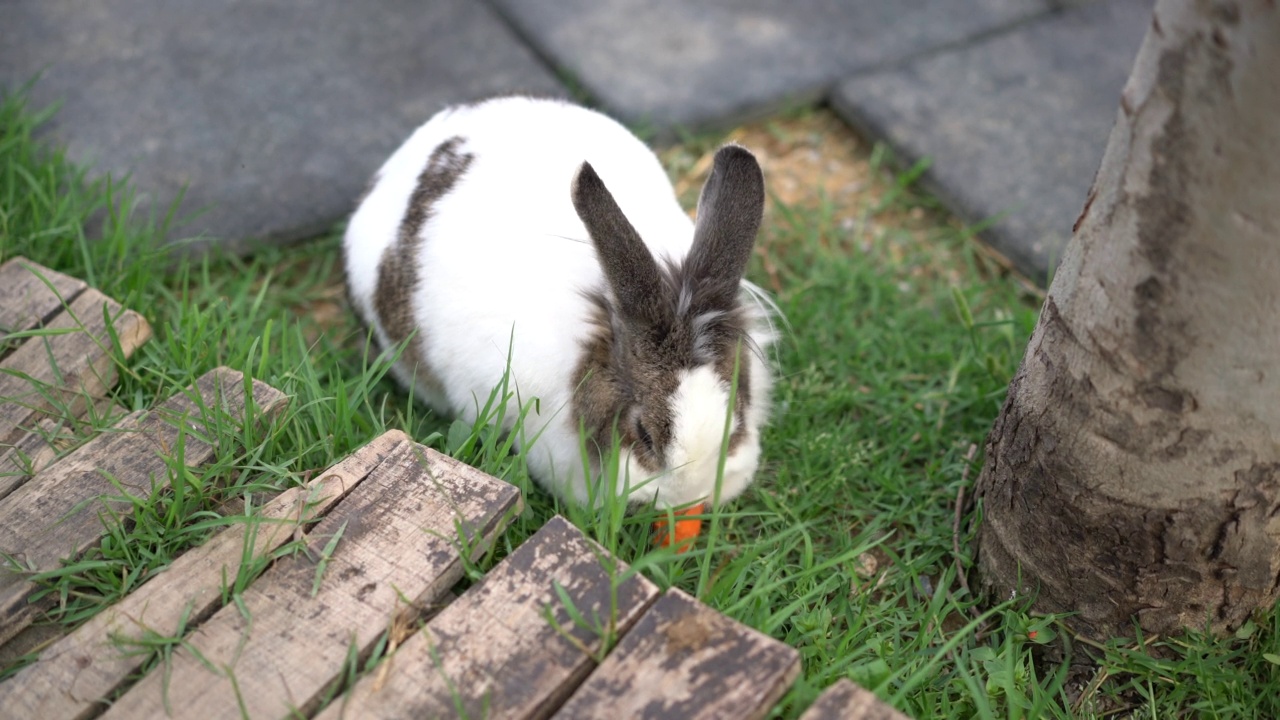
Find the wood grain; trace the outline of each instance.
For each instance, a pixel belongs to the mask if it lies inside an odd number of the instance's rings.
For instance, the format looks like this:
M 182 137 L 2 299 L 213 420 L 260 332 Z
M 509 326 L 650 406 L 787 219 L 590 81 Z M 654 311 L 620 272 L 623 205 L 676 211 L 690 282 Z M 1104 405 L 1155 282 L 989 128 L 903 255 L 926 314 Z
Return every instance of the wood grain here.
M 9 334 L 33 329 L 50 320 L 65 304 L 74 300 L 87 286 L 83 281 L 51 270 L 28 260 L 24 257 L 13 257 L 0 266 L 0 358 L 5 354 L 5 342 Z
M 841 679 L 826 689 L 801 717 L 801 720 L 910 720 L 908 717 L 881 700 L 874 694 L 846 679 Z
M 12 638 L 0 646 L 0 668 L 10 668 L 22 665 L 30 659 L 26 656 L 37 654 L 66 635 L 64 627 L 53 623 L 33 623 L 23 628 Z
M 309 551 L 281 559 L 241 595 L 240 601 L 217 612 L 188 638 L 185 648 L 175 653 L 166 673 L 151 673 L 114 703 L 103 718 L 171 717 L 210 720 L 225 718 L 276 718 L 297 712 L 308 716 L 319 706 L 323 693 L 341 677 L 348 658 L 367 654 L 380 634 L 404 615 L 416 612 L 408 605 L 426 603 L 446 592 L 461 577 L 462 563 L 456 536 L 458 524 L 479 547 L 488 544 L 520 506 L 518 489 L 421 446 L 412 445 L 388 458 L 307 535 Z M 329 545 L 333 552 L 323 567 L 317 564 Z
M 386 433 L 316 477 L 307 485 L 286 490 L 256 511 L 252 518 L 226 529 L 201 546 L 181 555 L 166 570 L 47 649 L 37 661 L 0 686 L 0 705 L 16 717 L 63 718 L 88 718 L 106 706 L 99 702 L 118 687 L 143 663 L 145 656 L 130 652 L 130 644 L 150 631 L 166 637 L 176 634 L 184 622 L 188 632 L 220 608 L 227 578 L 236 578 L 245 557 L 264 558 L 292 539 L 297 530 L 327 512 L 392 455 L 405 452 L 411 440 L 399 430 Z
M 127 411 L 105 398 L 98 398 L 82 418 L 56 418 L 46 417 L 38 420 L 32 429 L 23 431 L 9 447 L 0 446 L 0 500 L 5 497 L 35 474 L 54 462 L 57 458 L 91 438 L 95 433 L 95 429 L 110 425 L 127 415 Z
M 110 432 L 103 433 L 37 475 L 0 502 L 0 551 L 33 572 L 56 568 L 63 559 L 75 557 L 102 539 L 104 513 L 128 516 L 131 505 L 123 496 L 145 498 L 167 486 L 171 458 L 175 458 L 180 425 L 186 430 L 182 462 L 193 467 L 212 459 L 215 448 L 202 438 L 208 436 L 204 423 L 243 417 L 246 403 L 243 374 L 221 367 L 201 377 L 194 387 L 177 394 L 151 411 L 141 411 L 130 414 Z M 22 573 L 0 567 L 0 644 L 8 640 L 38 613 L 27 601 L 36 588 Z M 287 398 L 272 387 L 254 380 L 251 397 L 259 413 L 270 416 L 284 407 Z
M 658 595 L 657 587 L 637 573 L 627 579 L 624 567 L 565 520 L 557 516 L 399 648 L 395 654 L 319 715 L 319 720 L 435 717 L 539 718 L 548 716 L 596 665 L 592 655 L 600 652 L 602 636 L 591 627 L 577 625 L 554 587 L 558 583 L 582 618 L 608 620 L 611 614 L 610 565 L 617 581 L 615 632 L 625 633 Z M 555 624 L 548 621 L 547 612 L 551 611 Z
M 95 399 L 103 397 L 117 380 L 117 357 L 128 357 L 151 336 L 150 327 L 141 316 L 120 306 L 96 290 L 87 288 L 42 327 L 51 334 L 27 338 L 5 358 L 0 367 L 0 450 L 12 447 L 46 415 L 68 418 L 80 417 Z M 111 327 L 120 343 L 116 347 L 103 310 L 111 317 Z
M 660 598 L 554 717 L 559 718 L 709 718 L 764 718 L 797 677 L 800 668 L 798 651 L 716 612 L 674 588 Z

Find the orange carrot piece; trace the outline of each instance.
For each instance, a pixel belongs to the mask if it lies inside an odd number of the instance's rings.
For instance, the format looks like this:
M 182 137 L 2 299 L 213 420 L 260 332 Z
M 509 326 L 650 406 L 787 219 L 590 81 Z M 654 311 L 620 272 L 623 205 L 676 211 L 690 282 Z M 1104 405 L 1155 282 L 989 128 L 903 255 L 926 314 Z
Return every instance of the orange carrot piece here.
M 668 520 L 664 518 L 654 523 L 655 543 L 661 547 L 668 547 L 675 545 L 678 553 L 684 553 L 692 546 L 694 541 L 701 532 L 702 518 L 680 519 L 682 516 L 701 515 L 705 507 L 702 503 L 683 510 L 673 511 L 676 518 L 673 530 L 668 527 Z

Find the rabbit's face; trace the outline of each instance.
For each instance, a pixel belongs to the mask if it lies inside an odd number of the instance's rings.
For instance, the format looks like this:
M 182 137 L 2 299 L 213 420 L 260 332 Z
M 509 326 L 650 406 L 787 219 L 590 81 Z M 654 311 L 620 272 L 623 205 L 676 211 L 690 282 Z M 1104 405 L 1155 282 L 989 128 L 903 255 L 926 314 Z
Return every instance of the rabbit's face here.
M 656 414 L 637 409 L 631 428 L 622 431 L 623 440 L 631 440 L 621 458 L 620 476 L 629 482 L 628 496 L 631 501 L 645 503 L 656 501 L 662 506 L 676 507 L 702 501 L 727 501 L 739 495 L 750 483 L 757 467 L 759 456 L 758 434 L 747 427 L 741 403 L 736 402 L 730 378 L 724 377 L 710 364 L 678 372 L 675 390 L 666 399 L 663 415 L 666 422 L 651 429 Z
M 750 330 L 756 319 L 743 303 L 743 278 L 763 213 L 763 177 L 754 156 L 740 146 L 728 145 L 718 151 L 702 193 L 688 256 L 657 260 L 589 163 L 583 163 L 570 189 L 574 206 L 595 247 L 606 285 L 587 294 L 596 309 L 583 357 L 573 378 L 575 419 L 591 434 L 589 446 L 600 460 L 616 434 L 622 443 L 619 473 L 630 499 L 674 506 L 701 501 L 724 501 L 739 495 L 751 481 L 759 459 L 758 430 L 764 416 L 757 398 L 766 396 L 768 379 Z
M 606 460 L 615 435 L 620 444 L 617 491 L 637 502 L 657 501 L 661 506 L 678 506 L 697 501 L 727 501 L 740 494 L 750 483 L 759 459 L 759 428 L 763 415 L 757 407 L 767 389 L 768 377 L 748 330 L 748 315 L 740 310 L 691 317 L 679 311 L 678 292 L 663 292 L 672 299 L 666 321 L 638 329 L 623 322 L 607 296 L 598 294 L 595 331 L 574 378 L 574 418 L 588 433 L 588 446 L 597 462 Z M 664 272 L 664 287 L 678 287 L 680 272 Z

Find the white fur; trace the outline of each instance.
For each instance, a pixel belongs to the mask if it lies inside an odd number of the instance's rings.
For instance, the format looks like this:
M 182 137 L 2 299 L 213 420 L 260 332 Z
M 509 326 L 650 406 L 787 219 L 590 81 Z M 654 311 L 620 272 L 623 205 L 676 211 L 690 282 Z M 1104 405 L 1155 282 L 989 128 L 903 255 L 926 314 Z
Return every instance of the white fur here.
M 386 345 L 387 338 L 372 309 L 378 264 L 387 247 L 395 241 L 419 175 L 435 147 L 457 135 L 464 139 L 457 153 L 475 156 L 453 189 L 435 203 L 422 231 L 418 289 L 411 302 L 422 337 L 419 349 L 445 389 L 439 394 L 419 383 L 416 391 L 424 401 L 443 413 L 472 421 L 509 364 L 520 403 L 538 399 L 541 411 L 527 416 L 522 443 L 540 434 L 527 453 L 531 474 L 552 490 L 584 502 L 588 497 L 576 420 L 571 415 L 571 374 L 580 361 L 582 345 L 592 330 L 588 322 L 592 308 L 580 291 L 603 287 L 603 271 L 569 197 L 572 178 L 584 160 L 590 162 L 656 258 L 684 258 L 691 244 L 694 226 L 679 205 L 666 174 L 654 154 L 623 126 L 599 113 L 557 101 L 512 97 L 442 111 L 421 127 L 384 164 L 370 193 L 351 219 L 344 241 L 350 289 L 358 310 Z M 663 506 L 711 496 L 714 489 L 715 466 L 705 475 L 713 424 L 717 449 L 727 407 L 720 388 L 712 387 L 704 370 L 694 370 L 682 382 L 678 410 L 691 435 L 677 435 L 681 450 L 698 470 L 675 469 L 631 495 L 637 500 L 656 497 Z M 759 460 L 758 434 L 766 413 L 769 372 L 752 353 L 749 439 L 728 461 L 720 497 L 726 501 L 747 486 Z M 513 401 L 506 414 L 508 430 L 518 413 Z M 393 371 L 403 383 L 413 382 L 405 367 Z M 754 340 L 763 348 L 770 339 L 764 327 Z
M 748 435 L 736 451 L 727 457 L 717 493 L 716 480 L 724 442 L 738 429 L 737 415 L 729 412 L 731 390 L 709 364 L 694 369 L 681 371 L 680 382 L 672 399 L 673 423 L 672 440 L 666 449 L 667 471 L 630 492 L 630 500 L 638 502 L 658 501 L 660 505 L 673 507 L 705 500 L 729 501 L 741 494 L 751 483 L 759 461 L 759 428 L 763 421 L 763 413 L 751 404 L 747 413 Z M 767 382 L 768 376 L 761 361 L 752 354 L 752 382 Z M 648 475 L 628 453 L 625 471 L 634 478 Z

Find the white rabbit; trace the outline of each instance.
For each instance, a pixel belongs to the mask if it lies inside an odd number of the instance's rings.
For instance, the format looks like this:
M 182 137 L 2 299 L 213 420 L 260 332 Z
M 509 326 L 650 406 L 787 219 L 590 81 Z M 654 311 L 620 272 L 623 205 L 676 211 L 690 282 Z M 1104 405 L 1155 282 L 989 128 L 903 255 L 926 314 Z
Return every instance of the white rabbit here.
M 663 507 L 734 498 L 749 486 L 759 464 L 761 428 L 767 419 L 771 378 L 764 351 L 774 340 L 772 317 L 777 307 L 743 276 L 762 217 L 764 194 L 762 171 L 750 151 L 730 143 L 719 150 L 699 201 L 696 226 L 685 214 L 656 155 L 624 127 L 600 113 L 557 100 L 505 97 L 443 110 L 416 131 L 379 170 L 345 231 L 344 250 L 350 298 L 382 347 L 394 347 L 414 333 L 392 374 L 437 411 L 471 422 L 509 367 L 519 403 L 539 402 L 523 424 L 530 475 L 554 493 L 585 503 L 616 432 L 621 441 L 618 493 Z M 729 421 L 727 453 L 717 494 L 718 465 Z M 506 415 L 508 428 L 518 412 L 513 399 Z

